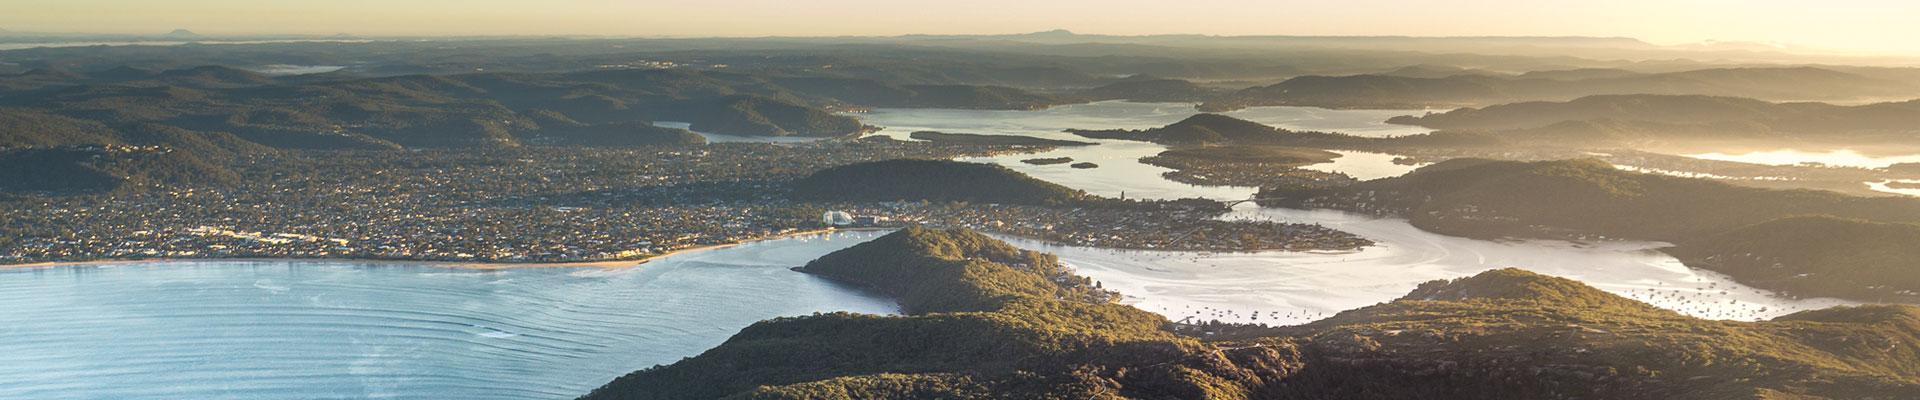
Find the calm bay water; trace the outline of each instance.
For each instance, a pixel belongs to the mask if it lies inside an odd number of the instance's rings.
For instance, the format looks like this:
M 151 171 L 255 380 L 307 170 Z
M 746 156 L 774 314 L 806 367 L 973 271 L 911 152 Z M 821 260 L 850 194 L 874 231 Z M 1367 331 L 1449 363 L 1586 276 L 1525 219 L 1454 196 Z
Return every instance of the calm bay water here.
M 1706 153 L 1686 154 L 1687 157 L 1710 160 L 1739 162 L 1755 164 L 1785 166 L 1807 164 L 1818 164 L 1837 167 L 1872 168 L 1882 168 L 1901 163 L 1920 163 L 1920 154 L 1881 155 L 1865 153 L 1848 149 L 1843 149 L 1820 151 L 1806 151 L 1794 149 L 1760 151 L 1741 153 L 1720 153 L 1714 152 Z
M 786 269 L 877 235 L 873 231 L 765 242 L 679 255 L 624 269 L 563 268 L 486 271 L 399 264 L 323 262 L 182 262 L 0 270 L 0 399 L 310 399 L 323 398 L 570 399 L 627 372 L 699 354 L 757 320 L 830 311 L 896 312 L 893 302 Z
M 1004 238 L 1022 247 L 1055 253 L 1084 274 L 1127 296 L 1130 304 L 1174 318 L 1279 324 L 1304 323 L 1350 309 L 1392 300 L 1428 280 L 1464 277 L 1495 268 L 1515 267 L 1580 280 L 1604 290 L 1702 318 L 1746 320 L 1762 319 L 1802 310 L 1852 303 L 1840 300 L 1785 298 L 1739 284 L 1720 274 L 1688 268 L 1659 250 L 1665 243 L 1626 241 L 1575 243 L 1560 241 L 1486 241 L 1427 233 L 1400 219 L 1364 216 L 1329 210 L 1264 209 L 1244 203 L 1229 218 L 1319 224 L 1367 237 L 1379 245 L 1354 252 L 1287 252 L 1219 253 L 1116 250 L 1059 246 L 1014 238 Z M 1084 139 L 1059 131 L 1068 128 L 1144 128 L 1164 125 L 1196 113 L 1185 105 L 1106 102 L 1040 111 L 882 110 L 866 116 L 870 123 L 888 127 L 882 134 L 900 135 L 919 130 L 1018 135 L 1100 142 L 1097 146 L 1061 148 L 1047 153 L 976 158 L 968 161 L 996 163 L 1046 180 L 1099 195 L 1165 199 L 1192 197 L 1232 200 L 1252 198 L 1257 188 L 1192 186 L 1160 178 L 1165 169 L 1135 162 L 1139 158 L 1159 153 L 1165 147 L 1149 143 Z M 1384 124 L 1387 117 L 1418 112 L 1331 110 L 1291 107 L 1264 107 L 1238 111 L 1232 116 L 1290 129 L 1306 129 L 1295 121 L 1340 121 L 1351 128 L 1312 128 L 1387 136 L 1425 133 L 1421 128 Z M 1391 154 L 1341 151 L 1341 159 L 1307 168 L 1342 172 L 1364 180 L 1402 175 L 1417 167 L 1393 164 Z M 1070 157 L 1102 165 L 1095 169 L 1075 169 L 1060 165 L 1030 165 L 1018 160 L 1039 157 Z
M 0 270 L 0 398 L 62 399 L 449 398 L 571 399 L 623 373 L 699 354 L 756 320 L 826 311 L 896 312 L 893 302 L 786 269 L 883 233 L 846 233 L 776 240 L 677 255 L 625 269 L 560 268 L 483 271 L 401 264 L 334 262 L 183 262 Z M 1826 299 L 1785 299 L 1733 283 L 1722 276 L 1686 268 L 1648 242 L 1480 241 L 1425 233 L 1401 221 L 1322 210 L 1276 210 L 1244 205 L 1228 217 L 1322 224 L 1377 240 L 1381 245 L 1352 253 L 1226 253 L 1129 251 L 1059 246 L 1007 237 L 1018 246 L 1056 253 L 1083 273 L 1126 295 L 1130 304 L 1175 318 L 1290 324 L 1399 297 L 1421 281 L 1465 276 L 1509 265 L 1584 281 L 1603 289 L 1701 317 L 1749 319 L 1844 303 Z M 1039 111 L 877 110 L 862 117 L 894 136 L 922 130 L 1076 139 L 1065 128 L 1144 128 L 1165 125 L 1195 113 L 1187 105 L 1104 102 Z M 1100 146 L 1065 148 L 1045 154 L 982 158 L 1047 180 L 1102 195 L 1146 198 L 1248 199 L 1254 188 L 1191 186 L 1159 178 L 1162 169 L 1134 162 L 1164 149 L 1150 143 L 1102 141 Z M 1419 128 L 1381 124 L 1385 118 L 1416 111 L 1363 111 L 1268 107 L 1233 112 L 1234 116 L 1293 129 L 1333 130 L 1385 136 L 1423 133 Z M 1390 165 L 1391 155 L 1348 154 L 1345 162 L 1322 166 L 1365 177 L 1395 176 L 1412 167 Z M 1028 165 L 1021 158 L 1068 156 L 1103 165 L 1096 169 Z

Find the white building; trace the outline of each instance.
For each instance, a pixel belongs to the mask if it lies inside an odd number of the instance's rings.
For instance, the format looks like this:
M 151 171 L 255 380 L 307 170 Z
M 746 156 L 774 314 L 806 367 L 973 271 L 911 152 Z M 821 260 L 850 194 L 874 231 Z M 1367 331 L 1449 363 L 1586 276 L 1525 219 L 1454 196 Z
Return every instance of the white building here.
M 843 211 L 828 211 L 823 214 L 822 219 L 822 223 L 832 226 L 848 226 L 854 224 L 854 219 L 852 215 Z

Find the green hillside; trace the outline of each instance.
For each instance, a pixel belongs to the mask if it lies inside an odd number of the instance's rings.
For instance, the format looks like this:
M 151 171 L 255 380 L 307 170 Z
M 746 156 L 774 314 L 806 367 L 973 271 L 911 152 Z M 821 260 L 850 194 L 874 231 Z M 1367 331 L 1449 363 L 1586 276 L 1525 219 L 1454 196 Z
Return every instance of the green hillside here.
M 1920 288 L 1920 269 L 1898 257 L 1920 246 L 1920 237 L 1902 234 L 1911 223 L 1920 223 L 1920 199 L 1897 197 L 1857 197 L 1822 191 L 1747 188 L 1713 181 L 1622 171 L 1598 160 L 1526 162 L 1456 159 L 1431 165 L 1404 176 L 1333 188 L 1266 188 L 1258 195 L 1270 206 L 1338 208 L 1403 217 L 1424 230 L 1478 238 L 1533 237 L 1586 239 L 1617 238 L 1663 241 L 1680 245 L 1678 254 L 1691 265 L 1726 273 L 1747 284 L 1801 294 L 1874 300 Z M 1802 216 L 1829 216 L 1842 218 L 1797 219 Z
M 1745 67 L 1737 68 L 1710 68 L 1658 73 L 1638 73 L 1616 70 L 1551 71 L 1513 76 L 1490 74 L 1448 74 L 1444 76 L 1412 76 L 1371 74 L 1336 76 L 1300 76 L 1272 85 L 1249 88 L 1210 100 L 1201 106 L 1202 111 L 1218 112 L 1257 106 L 1309 106 L 1335 108 L 1408 109 L 1466 107 L 1533 101 L 1564 101 L 1587 96 L 1608 95 L 1686 95 L 1740 97 L 1780 101 L 1848 101 L 1864 98 L 1915 97 L 1920 89 L 1910 82 L 1815 67 Z
M 1426 283 L 1404 298 L 1297 327 L 1203 327 L 1225 331 L 1200 338 L 1175 335 L 1166 319 L 1134 308 L 1107 303 L 1107 294 L 1066 273 L 1051 256 L 1022 251 L 972 232 L 910 228 L 830 254 L 798 270 L 888 293 L 903 302 L 905 316 L 882 316 L 839 313 L 776 319 L 757 323 L 701 355 L 627 374 L 586 395 L 583 399 L 1123 399 L 1661 398 L 1666 399 L 1904 398 L 1920 394 L 1920 307 L 1878 306 L 1807 311 L 1763 323 L 1697 320 L 1615 296 L 1572 281 L 1512 269 L 1489 271 L 1473 277 Z

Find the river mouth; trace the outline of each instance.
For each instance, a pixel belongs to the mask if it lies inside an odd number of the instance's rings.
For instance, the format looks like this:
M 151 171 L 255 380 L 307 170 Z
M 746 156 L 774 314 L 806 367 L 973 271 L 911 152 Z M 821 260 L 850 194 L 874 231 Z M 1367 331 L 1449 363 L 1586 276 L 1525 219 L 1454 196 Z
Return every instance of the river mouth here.
M 760 319 L 836 311 L 894 313 L 893 301 L 790 270 L 820 256 L 885 234 L 873 231 L 799 236 L 663 257 L 633 268 L 557 268 L 476 270 L 394 263 L 317 261 L 169 262 L 0 270 L 0 370 L 0 398 L 572 398 L 625 373 L 699 354 Z M 1685 267 L 1650 242 L 1485 241 L 1430 234 L 1401 221 L 1323 210 L 1262 209 L 1245 203 L 1225 217 L 1319 224 L 1375 240 L 1381 245 L 1351 252 L 1168 252 L 1070 247 L 1002 236 L 1019 247 L 1055 253 L 1083 274 L 1126 296 L 1126 303 L 1170 318 L 1288 325 L 1313 321 L 1341 311 L 1392 300 L 1425 280 L 1463 277 L 1494 268 L 1517 267 L 1577 279 L 1604 290 L 1695 316 L 1745 321 L 1845 303 L 1832 299 L 1787 299 L 1734 283 L 1722 276 Z M 1085 140 L 1060 131 L 1067 128 L 1143 128 L 1164 125 L 1196 113 L 1190 105 L 1106 102 L 1034 111 L 876 110 L 862 117 L 892 136 L 923 130 Z M 1255 188 L 1194 186 L 1163 179 L 1162 168 L 1136 162 L 1165 148 L 1143 142 L 1101 141 L 1099 145 L 975 159 L 1007 166 L 1046 180 L 1107 197 L 1249 199 Z M 1341 126 L 1382 136 L 1419 133 L 1418 128 L 1384 125 L 1388 112 L 1259 107 L 1234 115 L 1294 129 L 1341 130 Z M 1102 165 L 1094 169 L 1031 165 L 1018 160 L 1063 155 Z

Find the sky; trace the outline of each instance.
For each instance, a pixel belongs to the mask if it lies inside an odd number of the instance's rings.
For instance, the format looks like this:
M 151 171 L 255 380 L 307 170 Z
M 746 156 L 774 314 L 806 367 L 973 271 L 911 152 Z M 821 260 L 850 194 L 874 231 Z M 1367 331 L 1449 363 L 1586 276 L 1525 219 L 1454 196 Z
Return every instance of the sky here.
M 161 33 L 182 27 L 203 34 L 351 34 L 369 36 L 474 35 L 572 35 L 670 37 L 743 36 L 811 36 L 1018 33 L 1062 29 L 1083 33 L 1131 35 L 1171 33 L 1232 35 L 1573 36 L 1628 36 L 1663 45 L 1711 41 L 1745 41 L 1825 49 L 1920 55 L 1920 1 L 1900 0 L 1477 0 L 1455 1 L 1378 0 L 1260 1 L 1187 0 L 331 0 L 0 0 L 0 29 L 19 31 L 110 33 Z

